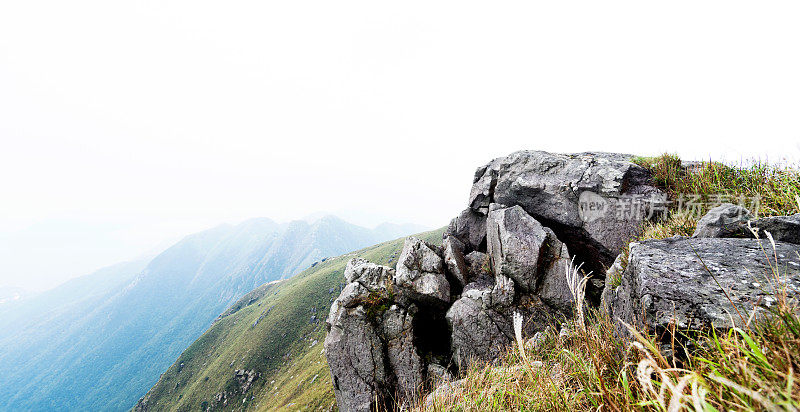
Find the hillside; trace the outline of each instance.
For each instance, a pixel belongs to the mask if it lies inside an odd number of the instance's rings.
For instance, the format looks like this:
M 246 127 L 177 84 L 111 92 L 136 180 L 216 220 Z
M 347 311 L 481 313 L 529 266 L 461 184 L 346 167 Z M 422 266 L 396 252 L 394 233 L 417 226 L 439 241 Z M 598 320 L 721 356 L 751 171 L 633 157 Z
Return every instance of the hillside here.
M 356 226 L 330 216 L 311 223 L 299 221 L 280 225 L 268 219 L 253 219 L 234 226 L 226 225 L 188 236 L 147 263 L 117 273 L 105 272 L 92 277 L 73 281 L 47 294 L 44 300 L 31 298 L 27 305 L 5 311 L 0 316 L 0 410 L 124 410 L 133 406 L 138 398 L 157 381 L 158 375 L 228 307 L 256 287 L 268 282 L 287 278 L 326 256 L 334 256 L 388 239 L 384 233 Z M 75 305 L 70 303 L 72 298 L 79 295 L 89 296 Z
M 325 333 L 324 322 L 332 302 L 338 295 L 344 282 L 343 271 L 347 262 L 354 257 L 360 257 L 394 267 L 403 244 L 403 238 L 380 244 L 320 262 L 289 280 L 264 285 L 245 296 L 230 308 L 198 339 L 182 353 L 137 406 L 137 410 L 202 410 L 209 407 L 231 410 L 272 410 L 329 409 L 335 404 L 329 370 L 322 350 Z M 421 234 L 423 239 L 433 242 L 440 242 L 443 229 Z

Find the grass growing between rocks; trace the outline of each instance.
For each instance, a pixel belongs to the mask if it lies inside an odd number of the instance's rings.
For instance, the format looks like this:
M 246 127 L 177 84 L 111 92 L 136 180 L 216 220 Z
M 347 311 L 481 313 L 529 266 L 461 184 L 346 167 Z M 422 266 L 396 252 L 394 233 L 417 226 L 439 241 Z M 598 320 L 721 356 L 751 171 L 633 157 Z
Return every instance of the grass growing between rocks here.
M 797 303 L 779 281 L 792 268 L 770 267 L 769 273 L 752 276 L 771 279 L 769 287 L 775 302 L 766 316 L 750 319 L 745 328 L 722 331 L 672 331 L 692 338 L 682 344 L 678 342 L 659 343 L 654 336 L 644 331 L 629 330 L 633 341 L 619 338 L 614 323 L 602 310 L 576 305 L 574 317 L 533 337 L 522 337 L 496 364 L 476 364 L 445 394 L 417 407 L 419 411 L 483 411 L 487 410 L 550 411 L 598 410 L 603 411 L 651 410 L 662 411 L 692 410 L 697 411 L 800 411 L 800 387 L 797 382 L 800 369 L 800 320 Z M 800 173 L 795 169 L 759 164 L 740 168 L 713 163 L 701 163 L 684 170 L 676 156 L 665 155 L 661 157 L 635 160 L 653 171 L 655 182 L 674 200 L 697 192 L 705 202 L 731 201 L 738 196 L 760 196 L 760 216 L 800 213 Z M 700 215 L 711 207 L 695 211 L 670 209 L 660 221 L 646 224 L 637 240 L 658 239 L 676 235 L 691 236 Z M 574 277 L 569 282 L 576 297 L 581 292 Z M 763 240 L 762 245 L 766 254 L 774 253 L 769 243 Z
M 561 333 L 554 326 L 526 344 L 520 339 L 516 348 L 510 348 L 497 365 L 481 364 L 473 366 L 453 392 L 418 410 L 443 411 L 483 411 L 487 410 L 554 411 L 596 410 L 611 411 L 646 410 L 669 411 L 687 410 L 702 411 L 752 410 L 761 411 L 794 411 L 800 409 L 800 387 L 796 382 L 800 364 L 800 319 L 797 315 L 798 307 L 778 288 L 774 293 L 778 301 L 767 318 L 751 322 L 746 329 L 733 329 L 717 334 L 713 332 L 697 333 L 689 344 L 662 347 L 651 334 L 630 330 L 636 339 L 632 342 L 615 337 L 613 324 L 603 311 L 587 309 L 584 324 L 574 320 L 565 323 Z
M 630 241 L 635 242 L 653 239 L 662 239 L 674 236 L 691 236 L 700 218 L 711 209 L 723 203 L 732 203 L 742 205 L 761 217 L 788 215 L 800 212 L 800 171 L 797 167 L 774 165 L 762 162 L 754 162 L 737 166 L 713 162 L 700 162 L 683 166 L 680 158 L 675 155 L 665 154 L 657 157 L 643 157 L 633 158 L 634 162 L 650 170 L 654 184 L 667 194 L 670 205 L 661 219 L 645 222 L 641 234 Z M 622 267 L 626 266 L 629 251 L 627 247 L 621 251 Z

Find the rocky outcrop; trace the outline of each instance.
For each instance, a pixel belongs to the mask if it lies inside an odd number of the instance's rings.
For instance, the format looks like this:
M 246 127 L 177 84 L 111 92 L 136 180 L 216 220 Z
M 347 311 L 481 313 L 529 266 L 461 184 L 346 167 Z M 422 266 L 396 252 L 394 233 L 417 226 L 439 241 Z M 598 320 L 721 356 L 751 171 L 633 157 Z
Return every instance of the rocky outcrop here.
M 332 306 L 327 322 L 329 333 L 324 345 L 340 410 L 359 411 L 385 407 L 389 410 L 416 400 L 419 389 L 450 380 L 473 361 L 495 361 L 514 339 L 513 317 L 516 312 L 524 315 L 523 335 L 530 336 L 572 315 L 573 298 L 564 276 L 573 256 L 591 268 L 603 269 L 610 264 L 627 240 L 637 232 L 650 207 L 635 195 L 661 194 L 649 184 L 646 171 L 629 161 L 630 156 L 607 154 L 584 154 L 566 155 L 524 151 L 496 159 L 476 171 L 467 209 L 449 223 L 440 247 L 412 237 L 406 240 L 395 270 L 360 260 L 350 261 L 345 272 L 346 285 Z
M 461 214 L 451 226 L 448 233 L 458 234 L 451 229 L 467 227 L 466 221 L 477 221 L 488 214 L 490 204 L 519 205 L 531 216 L 553 230 L 575 255 L 597 274 L 610 265 L 626 243 L 639 233 L 642 220 L 653 212 L 663 194 L 651 184 L 648 171 L 630 161 L 632 156 L 606 153 L 557 154 L 538 151 L 521 151 L 492 161 L 476 171 L 469 199 L 469 209 Z
M 752 238 L 756 236 L 753 231 L 761 238 L 765 238 L 768 231 L 774 240 L 796 244 L 800 244 L 800 213 L 789 216 L 776 216 L 754 219 L 750 211 L 740 206 L 731 204 L 723 204 L 712 209 L 698 221 L 693 237 L 718 238 Z
M 749 211 L 743 207 L 734 204 L 726 203 L 712 209 L 698 221 L 693 237 L 710 238 L 741 237 L 748 237 L 747 222 L 751 219 L 751 215 Z
M 447 236 L 443 241 L 443 248 L 444 258 L 448 273 L 453 277 L 454 282 L 459 289 L 462 289 L 469 281 L 470 275 L 464 254 L 465 246 L 462 242 L 453 236 Z
M 762 234 L 769 232 L 775 241 L 781 241 L 796 244 L 800 244 L 800 213 L 789 216 L 782 216 L 768 217 L 755 220 L 751 225 L 759 229 Z
M 477 212 L 470 209 L 465 209 L 462 213 L 451 221 L 447 229 L 447 234 L 459 239 L 466 247 L 468 252 L 478 250 L 485 250 L 486 226 L 486 215 Z
M 450 301 L 449 283 L 444 276 L 444 266 L 440 249 L 415 238 L 408 238 L 399 259 L 397 270 L 355 258 L 347 264 L 344 275 L 348 283 L 334 302 L 326 322 L 328 333 L 324 344 L 339 409 L 350 411 L 368 411 L 393 405 L 413 402 L 425 382 L 428 366 L 423 359 L 433 360 L 431 344 L 427 346 L 417 338 L 430 335 L 427 322 L 431 316 L 429 312 Z
M 394 282 L 400 289 L 401 294 L 413 301 L 419 301 L 433 305 L 443 305 L 450 302 L 450 285 L 445 275 L 444 268 L 444 262 L 441 249 L 434 245 L 429 244 L 413 237 L 408 237 L 398 261 L 397 268 L 394 278 Z
M 675 237 L 662 240 L 652 240 L 631 244 L 629 261 L 621 276 L 621 284 L 606 293 L 612 318 L 658 333 L 669 330 L 673 324 L 679 329 L 691 328 L 698 329 L 716 328 L 720 329 L 743 325 L 755 310 L 756 316 L 774 303 L 774 288 L 779 284 L 785 285 L 790 293 L 800 292 L 800 246 L 784 242 L 776 242 L 774 254 L 769 243 L 765 246 L 755 239 L 688 238 Z M 776 278 L 774 270 L 779 268 L 780 275 Z M 620 323 L 619 331 L 626 332 Z

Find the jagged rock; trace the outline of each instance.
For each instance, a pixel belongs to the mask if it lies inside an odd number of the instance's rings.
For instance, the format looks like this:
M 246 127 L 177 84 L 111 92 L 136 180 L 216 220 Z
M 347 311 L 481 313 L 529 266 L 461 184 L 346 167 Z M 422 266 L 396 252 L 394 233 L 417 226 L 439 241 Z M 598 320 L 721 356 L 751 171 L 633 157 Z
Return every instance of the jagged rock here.
M 751 217 L 750 212 L 743 207 L 729 203 L 725 203 L 712 209 L 699 220 L 695 231 L 692 237 L 711 238 L 742 237 L 750 237 L 746 235 L 747 222 Z
M 525 291 L 531 291 L 536 288 L 540 250 L 547 240 L 548 234 L 540 223 L 530 216 L 519 206 L 492 210 L 488 215 L 487 224 L 487 245 L 493 271 L 496 275 L 504 275 L 510 277 Z
M 611 315 L 612 309 L 612 305 L 614 296 L 614 292 L 621 282 L 624 269 L 622 264 L 623 260 L 623 256 L 621 253 L 615 260 L 611 267 L 606 272 L 604 288 L 601 297 L 601 308 Z
M 501 274 L 500 274 L 495 277 L 495 283 L 489 296 L 491 299 L 485 304 L 490 307 L 509 307 L 513 302 L 515 294 L 514 282 L 509 278 Z
M 485 276 L 491 276 L 491 269 L 489 257 L 486 253 L 474 251 L 465 256 L 465 262 L 468 267 L 469 277 L 472 280 Z
M 442 252 L 437 246 L 431 245 L 415 237 L 409 237 L 405 241 L 402 253 L 399 258 L 394 278 L 395 284 L 400 288 L 399 293 L 411 300 L 430 305 L 443 305 L 450 302 L 450 286 L 444 271 L 444 262 L 441 256 Z
M 443 247 L 444 259 L 447 269 L 447 270 L 458 283 L 460 288 L 462 288 L 468 283 L 470 274 L 463 254 L 465 249 L 464 244 L 456 238 L 452 236 L 447 236 L 443 241 Z
M 465 287 L 465 292 L 447 311 L 446 318 L 452 332 L 451 341 L 453 357 L 461 371 L 474 360 L 492 361 L 497 359 L 514 338 L 513 323 L 513 312 L 520 312 L 525 320 L 523 331 L 526 336 L 545 329 L 552 320 L 552 310 L 535 296 L 523 295 L 512 305 L 500 305 L 493 299 L 497 284 L 475 282 Z M 480 282 L 488 282 L 485 277 Z
M 559 241 L 553 231 L 544 227 L 535 219 L 529 215 L 519 206 L 490 210 L 487 221 L 487 241 L 494 274 L 509 276 L 524 292 L 535 292 L 547 302 L 557 306 L 561 310 L 568 311 L 571 304 L 572 298 L 565 280 L 565 268 L 569 263 L 569 254 L 565 245 Z
M 415 403 L 418 389 L 422 387 L 424 376 L 425 365 L 420 357 L 414 344 L 413 323 L 413 315 L 405 310 L 394 305 L 384 314 L 382 325 L 388 360 L 396 381 L 395 391 L 401 403 Z
M 789 216 L 780 216 L 763 218 L 755 220 L 751 225 L 760 229 L 759 231 L 761 238 L 765 237 L 764 233 L 769 231 L 775 241 L 781 241 L 796 244 L 800 244 L 800 213 Z
M 460 215 L 452 220 L 444 233 L 444 237 L 452 236 L 460 240 L 466 246 L 467 252 L 472 251 L 485 251 L 486 223 L 486 215 L 478 213 L 469 208 L 463 211 Z
M 547 243 L 545 248 L 541 252 L 543 256 L 541 260 L 546 265 L 541 277 L 535 294 L 550 306 L 565 314 L 571 313 L 574 303 L 574 299 L 568 285 L 566 278 L 566 270 L 568 266 L 572 264 L 566 245 L 555 239 L 555 235 L 551 232 L 553 241 Z
M 530 215 L 556 232 L 559 238 L 578 254 L 578 260 L 587 262 L 587 267 L 596 273 L 610 264 L 628 241 L 639 233 L 642 220 L 648 215 L 646 206 L 649 196 L 661 197 L 661 192 L 650 184 L 649 172 L 644 168 L 632 163 L 629 155 L 603 153 L 555 154 L 538 151 L 521 151 L 494 160 L 477 170 L 469 201 L 470 209 L 479 214 L 488 214 L 491 203 L 521 206 Z M 645 202 L 633 196 L 648 196 Z
M 337 304 L 332 310 L 328 322 L 328 332 L 324 343 L 326 355 L 332 377 L 335 394 L 340 411 L 363 411 L 368 412 L 381 406 L 377 403 L 384 399 L 388 399 L 390 383 L 390 378 L 385 367 L 386 361 L 384 355 L 383 344 L 372 320 L 368 317 L 363 305 L 351 309 Z
M 773 279 L 774 256 L 769 243 L 764 246 L 766 254 L 758 241 L 753 239 L 731 239 L 674 237 L 662 240 L 652 240 L 631 244 L 629 262 L 623 273 L 621 285 L 608 293 L 612 319 L 620 318 L 624 322 L 659 333 L 668 330 L 673 320 L 678 329 L 726 328 L 742 325 L 755 307 L 758 315 L 775 302 L 769 279 Z M 800 246 L 777 241 L 776 251 L 781 277 L 791 295 L 800 292 Z M 624 333 L 624 329 L 620 324 L 617 328 Z
M 740 206 L 727 203 L 712 209 L 698 221 L 693 237 L 724 238 L 755 238 L 750 228 L 757 229 L 758 236 L 766 239 L 766 232 L 770 233 L 775 241 L 781 241 L 800 245 L 800 213 L 788 216 L 778 216 L 768 217 L 752 220 L 752 216 L 748 210 Z M 747 226 L 750 219 L 750 227 Z
M 342 291 L 339 297 L 334 302 L 335 305 L 340 305 L 349 308 L 359 305 L 364 298 L 368 296 L 370 291 L 356 281 L 351 283 L 348 283 Z M 330 313 L 334 313 L 333 309 Z
M 356 282 L 371 292 L 386 292 L 390 287 L 395 271 L 388 267 L 375 264 L 360 258 L 354 258 L 349 261 L 344 272 L 344 276 L 348 283 Z
M 509 317 L 492 309 L 484 308 L 481 300 L 466 297 L 462 297 L 455 302 L 448 311 L 446 317 L 452 329 L 452 341 L 453 353 L 460 370 L 475 359 L 486 360 L 497 359 L 513 338 L 513 325 Z

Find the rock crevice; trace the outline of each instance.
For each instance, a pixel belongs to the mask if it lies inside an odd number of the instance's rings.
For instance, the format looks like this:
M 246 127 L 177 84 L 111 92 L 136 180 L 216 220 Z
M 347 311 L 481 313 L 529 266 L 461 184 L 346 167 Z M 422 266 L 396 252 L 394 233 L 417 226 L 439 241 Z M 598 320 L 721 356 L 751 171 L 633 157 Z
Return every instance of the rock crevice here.
M 355 259 L 349 263 L 344 275 L 348 283 L 334 303 L 327 321 L 328 333 L 325 346 L 340 410 L 365 411 L 386 406 L 401 407 L 417 401 L 420 391 L 442 381 L 442 377 L 456 375 L 474 361 L 495 361 L 514 339 L 513 315 L 516 311 L 525 317 L 524 334 L 530 336 L 571 315 L 573 300 L 564 276 L 572 256 L 603 274 L 627 240 L 640 229 L 642 215 L 619 216 L 613 206 L 630 194 L 659 193 L 649 182 L 648 172 L 630 161 L 630 156 L 604 153 L 557 154 L 524 150 L 490 162 L 476 170 L 466 209 L 450 222 L 440 247 L 412 237 L 407 239 L 395 269 Z

